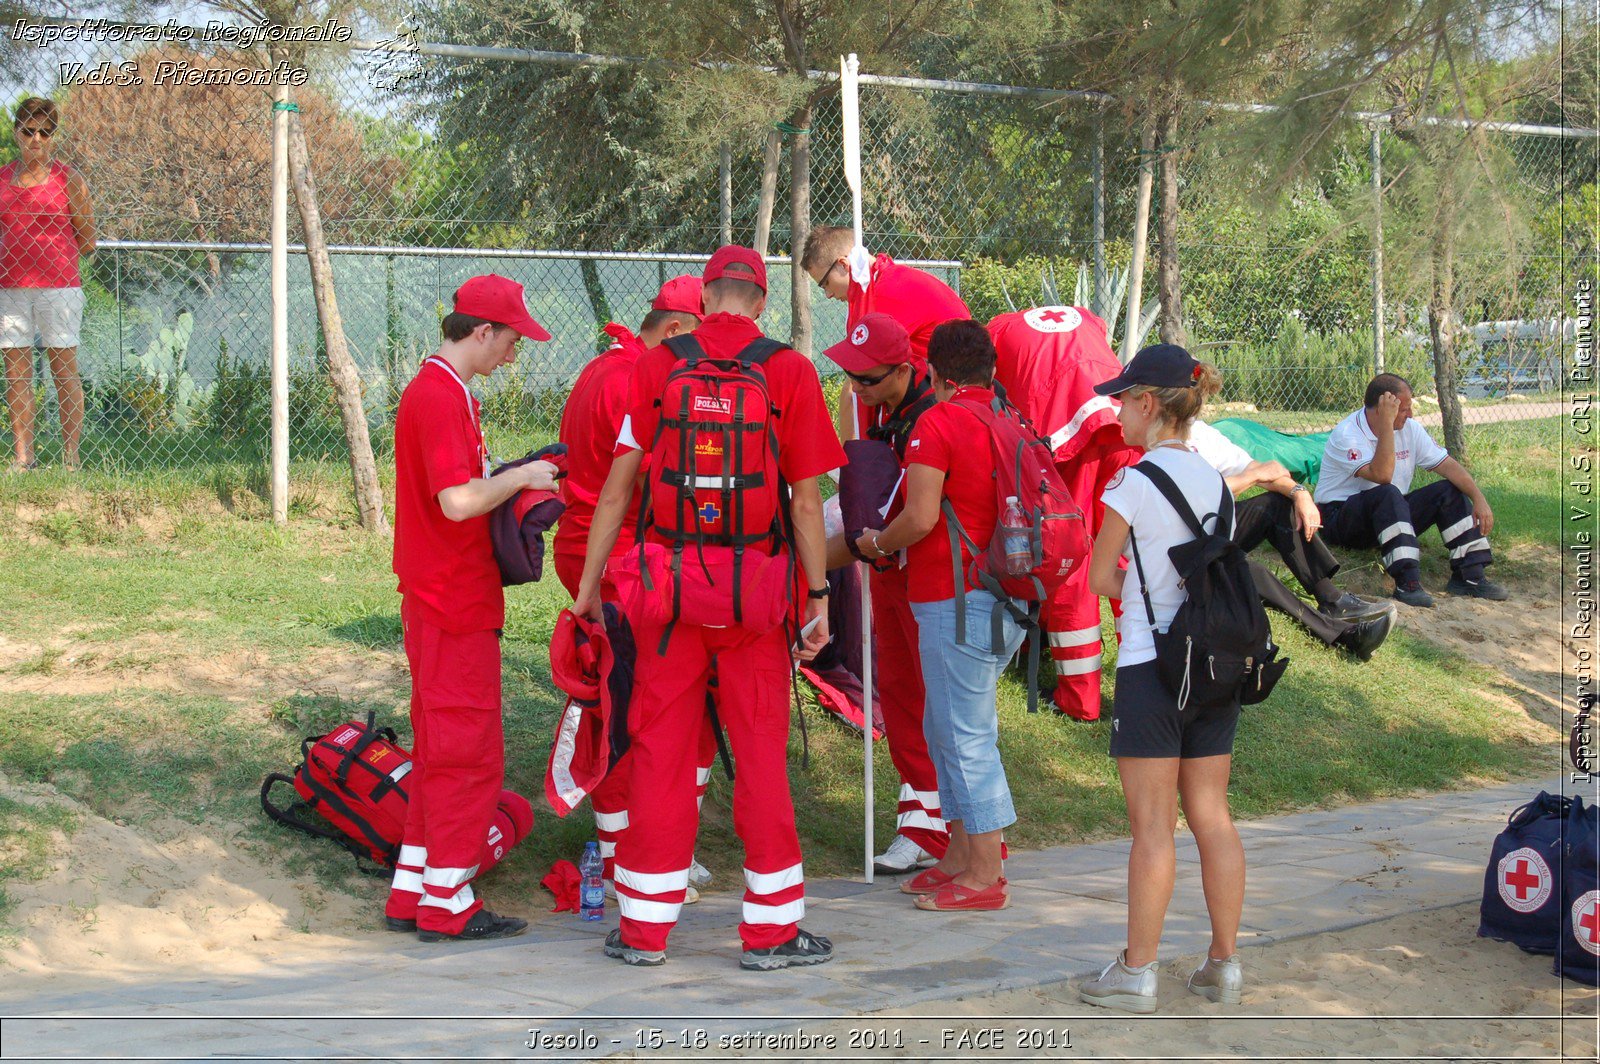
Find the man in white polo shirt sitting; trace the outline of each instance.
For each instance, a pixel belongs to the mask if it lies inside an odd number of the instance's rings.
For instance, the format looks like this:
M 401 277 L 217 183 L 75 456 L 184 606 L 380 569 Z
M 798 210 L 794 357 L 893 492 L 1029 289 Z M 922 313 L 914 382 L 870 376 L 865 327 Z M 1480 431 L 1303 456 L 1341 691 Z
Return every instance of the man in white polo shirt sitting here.
M 1436 525 L 1450 553 L 1451 576 L 1445 591 L 1499 602 L 1510 597 L 1505 589 L 1485 578 L 1484 567 L 1492 563 L 1488 537 L 1494 521 L 1491 507 L 1469 472 L 1447 453 L 1412 416 L 1412 390 L 1407 380 L 1384 372 L 1367 385 L 1363 407 L 1336 425 L 1326 445 L 1315 499 L 1324 517 L 1323 535 L 1335 546 L 1379 549 L 1385 569 L 1395 581 L 1394 598 L 1411 606 L 1432 607 L 1435 599 L 1421 586 L 1418 533 Z M 1409 489 L 1418 466 L 1445 478 L 1415 491 Z
M 1297 582 L 1318 601 L 1315 608 L 1303 601 L 1258 560 L 1248 560 L 1255 587 L 1264 605 L 1277 609 L 1302 625 L 1326 645 L 1339 647 L 1365 662 L 1384 641 L 1396 620 L 1393 603 L 1367 601 L 1340 589 L 1331 579 L 1341 566 L 1318 533 L 1323 520 L 1305 487 L 1295 482 L 1286 468 L 1277 461 L 1258 461 L 1214 427 L 1198 419 L 1191 424 L 1189 445 L 1222 476 L 1235 497 L 1259 485 L 1265 492 L 1237 503 L 1232 540 L 1247 554 L 1265 541 L 1270 543 Z

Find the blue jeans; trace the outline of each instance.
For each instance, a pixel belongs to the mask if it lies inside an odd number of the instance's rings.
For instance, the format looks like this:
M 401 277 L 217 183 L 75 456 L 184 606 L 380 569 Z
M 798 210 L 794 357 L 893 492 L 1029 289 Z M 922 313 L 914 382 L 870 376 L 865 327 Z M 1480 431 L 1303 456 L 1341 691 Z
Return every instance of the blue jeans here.
M 956 599 L 910 603 L 918 625 L 926 701 L 923 724 L 929 752 L 937 773 L 942 817 L 946 822 L 959 820 L 970 835 L 1006 828 L 1017 819 L 998 748 L 997 683 L 1003 668 L 1023 641 L 1024 631 L 1007 612 L 1002 625 L 1003 646 L 993 647 L 992 613 L 998 601 L 989 591 L 979 589 L 966 592 L 966 643 L 956 642 Z

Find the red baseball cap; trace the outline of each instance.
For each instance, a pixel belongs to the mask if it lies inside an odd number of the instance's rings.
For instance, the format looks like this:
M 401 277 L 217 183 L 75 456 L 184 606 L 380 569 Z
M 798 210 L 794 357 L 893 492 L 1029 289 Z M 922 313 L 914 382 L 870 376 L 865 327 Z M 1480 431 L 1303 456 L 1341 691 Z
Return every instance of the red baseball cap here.
M 765 294 L 767 290 L 767 275 L 764 260 L 752 249 L 735 245 L 723 245 L 710 257 L 702 276 L 703 282 L 708 283 L 724 277 L 755 283 Z M 749 272 L 740 271 L 728 272 L 728 267 L 736 264 L 745 267 Z
M 913 355 L 907 330 L 894 318 L 887 314 L 874 312 L 863 316 L 850 331 L 846 339 L 828 348 L 824 354 L 848 373 L 863 373 L 879 365 L 891 366 L 913 361 Z
M 549 341 L 552 335 L 532 318 L 526 306 L 523 286 L 508 278 L 493 274 L 476 276 L 465 282 L 454 294 L 454 311 L 510 327 L 528 339 L 539 341 Z
M 703 316 L 702 289 L 702 278 L 690 275 L 683 275 L 665 281 L 651 305 L 652 310 L 691 314 L 697 317 Z

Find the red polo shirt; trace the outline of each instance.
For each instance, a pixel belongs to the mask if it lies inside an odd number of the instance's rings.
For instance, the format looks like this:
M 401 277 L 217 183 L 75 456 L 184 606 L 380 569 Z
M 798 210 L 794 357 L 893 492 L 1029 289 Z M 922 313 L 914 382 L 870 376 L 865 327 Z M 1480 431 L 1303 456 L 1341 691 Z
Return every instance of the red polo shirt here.
M 852 281 L 849 288 L 847 326 L 852 327 L 868 312 L 887 313 L 909 332 L 913 354 L 918 360 L 926 361 L 928 344 L 935 327 L 947 321 L 971 318 L 967 306 L 957 293 L 942 281 L 923 270 L 897 264 L 887 254 L 880 254 L 871 266 L 871 281 L 864 291 Z
M 819 475 L 845 464 L 844 452 L 837 438 L 815 368 L 804 356 L 788 348 L 772 355 L 762 366 L 771 402 L 777 407 L 778 467 L 788 483 Z M 664 392 L 666 379 L 677 359 L 668 349 L 659 346 L 648 350 L 636 361 L 632 382 L 632 404 L 625 433 L 618 441 L 618 451 L 648 448 L 654 439 L 659 415 L 656 403 Z M 754 321 L 748 317 L 721 313 L 707 316 L 693 334 L 710 358 L 731 358 L 762 334 Z
M 442 490 L 485 476 L 486 451 L 478 419 L 478 404 L 452 368 L 437 356 L 428 359 L 402 394 L 395 427 L 396 511 L 393 563 L 401 594 L 424 620 L 454 634 L 494 629 L 504 626 L 504 598 L 490 538 L 488 514 L 458 522 L 446 518 L 436 497 Z
M 919 463 L 945 472 L 943 491 L 968 537 L 982 549 L 988 544 L 999 518 L 994 486 L 995 468 L 989 433 L 978 416 L 949 401 L 937 403 L 917 420 L 907 450 L 906 467 Z M 955 597 L 947 518 L 941 508 L 937 522 L 927 535 L 908 548 L 908 599 L 913 602 L 939 601 Z M 993 390 L 968 385 L 958 390 L 956 396 L 987 404 L 993 401 Z M 962 573 L 967 574 L 974 555 L 962 543 Z M 978 586 L 966 576 L 965 590 Z
M 568 475 L 561 483 L 561 496 L 566 506 L 553 542 L 554 555 L 583 557 L 599 495 L 612 465 L 619 429 L 628 411 L 634 365 L 645 350 L 639 339 L 623 326 L 610 323 L 605 329 L 617 342 L 583 368 L 562 410 L 559 439 L 568 446 Z M 616 548 L 619 552 L 633 542 L 638 520 L 638 497 L 636 493 L 620 528 Z

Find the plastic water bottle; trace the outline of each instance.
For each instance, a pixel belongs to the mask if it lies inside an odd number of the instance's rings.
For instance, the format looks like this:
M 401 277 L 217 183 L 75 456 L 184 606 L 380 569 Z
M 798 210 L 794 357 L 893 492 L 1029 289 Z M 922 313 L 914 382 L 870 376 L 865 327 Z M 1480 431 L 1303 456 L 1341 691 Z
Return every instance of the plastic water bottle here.
M 1022 576 L 1030 572 L 1033 566 L 1030 524 L 1020 505 L 1017 496 L 1007 497 L 1005 508 L 1000 518 L 999 527 L 1005 559 L 1007 575 Z
M 581 877 L 580 892 L 580 917 L 587 921 L 598 921 L 604 919 L 605 899 L 603 879 L 603 861 L 596 842 L 590 841 L 585 844 L 585 850 L 579 862 L 579 869 Z

